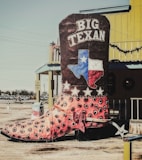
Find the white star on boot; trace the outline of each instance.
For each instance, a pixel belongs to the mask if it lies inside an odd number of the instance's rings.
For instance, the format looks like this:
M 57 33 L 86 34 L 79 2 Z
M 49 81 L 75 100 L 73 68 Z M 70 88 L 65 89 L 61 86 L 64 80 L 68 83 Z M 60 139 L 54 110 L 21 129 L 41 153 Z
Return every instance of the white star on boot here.
M 100 86 L 98 90 L 96 90 L 97 92 L 98 97 L 99 95 L 102 96 L 104 91 Z
M 86 95 L 91 96 L 91 92 L 92 92 L 87 86 L 87 89 L 83 91 L 85 94 L 85 96 L 88 96 Z

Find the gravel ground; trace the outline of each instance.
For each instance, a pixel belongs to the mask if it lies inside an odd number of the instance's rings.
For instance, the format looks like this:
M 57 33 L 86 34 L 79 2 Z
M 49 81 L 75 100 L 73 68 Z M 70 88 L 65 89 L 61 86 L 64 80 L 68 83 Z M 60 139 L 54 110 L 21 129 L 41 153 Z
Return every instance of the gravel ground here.
M 86 141 L 79 141 L 73 138 L 73 137 L 69 139 L 57 141 L 56 142 L 32 143 L 14 142 L 9 140 L 4 136 L 0 134 L 0 160 L 55 160 L 89 160 L 123 160 L 123 149 L 124 143 L 121 137 L 111 137 L 103 139 Z M 7 123 L 17 120 L 27 119 L 31 118 L 32 108 L 32 103 L 22 103 L 24 104 L 12 103 L 10 104 L 6 102 L 6 103 L 2 101 L 0 103 L 0 128 L 1 128 Z M 132 145 L 133 159 L 135 159 L 136 155 L 142 155 L 142 141 L 140 140 L 138 141 L 134 141 Z M 46 104 L 44 108 L 47 108 Z

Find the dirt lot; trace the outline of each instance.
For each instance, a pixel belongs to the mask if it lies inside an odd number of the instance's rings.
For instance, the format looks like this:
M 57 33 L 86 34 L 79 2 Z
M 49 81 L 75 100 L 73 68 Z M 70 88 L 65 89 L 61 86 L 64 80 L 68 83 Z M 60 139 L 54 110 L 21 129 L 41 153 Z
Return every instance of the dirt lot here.
M 112 137 L 104 139 L 95 140 L 87 141 L 79 141 L 75 139 L 70 139 L 47 143 L 33 143 L 13 142 L 8 140 L 7 138 L 0 134 L 0 160 L 55 160 L 89 160 L 123 160 L 123 144 L 124 146 L 123 140 L 119 137 Z M 31 103 L 16 104 L 12 103 L 10 104 L 2 102 L 0 102 L 0 128 L 2 128 L 5 124 L 10 122 L 10 121 L 26 119 L 31 118 L 32 107 Z M 140 141 L 135 141 L 132 146 L 133 150 L 133 157 L 138 154 L 142 154 L 142 141 L 138 140 Z M 47 107 L 45 104 L 45 108 Z

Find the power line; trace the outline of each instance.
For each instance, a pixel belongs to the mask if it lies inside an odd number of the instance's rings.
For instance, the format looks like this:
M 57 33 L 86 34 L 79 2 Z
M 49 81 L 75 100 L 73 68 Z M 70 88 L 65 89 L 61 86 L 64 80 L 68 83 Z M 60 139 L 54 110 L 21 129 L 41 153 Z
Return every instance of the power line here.
M 20 33 L 25 34 L 25 33 L 29 35 L 30 34 L 36 36 L 48 37 L 48 34 L 46 33 L 41 33 L 37 32 L 29 31 L 23 29 L 11 27 L 5 26 L 0 26 L 0 29 L 6 30 L 12 32 L 14 31 Z M 3 31 L 2 32 L 3 34 Z
M 0 40 L 2 40 L 12 43 L 18 43 L 22 44 L 31 45 L 43 47 L 47 47 L 46 42 L 45 41 L 41 41 L 30 39 L 26 38 L 28 39 L 21 39 L 18 37 L 13 37 L 4 35 L 0 35 Z

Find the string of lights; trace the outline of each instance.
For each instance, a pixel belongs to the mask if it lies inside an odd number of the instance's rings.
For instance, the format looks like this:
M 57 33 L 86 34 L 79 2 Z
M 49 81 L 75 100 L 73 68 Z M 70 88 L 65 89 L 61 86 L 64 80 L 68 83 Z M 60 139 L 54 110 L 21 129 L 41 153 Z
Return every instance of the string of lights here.
M 121 52 L 125 54 L 131 53 L 131 54 L 137 51 L 138 53 L 141 49 L 142 51 L 142 46 L 134 48 L 135 49 L 129 50 L 124 50 L 122 49 L 118 46 L 114 44 L 110 44 L 109 43 L 110 47 L 117 49 L 120 53 Z

